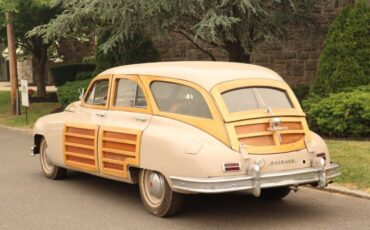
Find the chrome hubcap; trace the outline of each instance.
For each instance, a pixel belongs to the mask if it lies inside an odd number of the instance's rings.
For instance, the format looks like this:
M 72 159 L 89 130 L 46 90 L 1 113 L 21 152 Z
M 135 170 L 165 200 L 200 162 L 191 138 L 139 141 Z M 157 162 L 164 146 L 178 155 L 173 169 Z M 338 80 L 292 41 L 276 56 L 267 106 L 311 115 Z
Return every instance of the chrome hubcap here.
M 159 173 L 152 171 L 147 171 L 145 178 L 146 191 L 148 200 L 155 206 L 160 204 L 162 201 L 164 197 L 165 189 L 164 178 Z
M 49 172 L 48 173 L 52 171 L 54 166 L 54 165 L 48 156 L 48 147 L 46 143 L 45 143 L 42 153 L 42 160 L 44 167 L 45 171 Z

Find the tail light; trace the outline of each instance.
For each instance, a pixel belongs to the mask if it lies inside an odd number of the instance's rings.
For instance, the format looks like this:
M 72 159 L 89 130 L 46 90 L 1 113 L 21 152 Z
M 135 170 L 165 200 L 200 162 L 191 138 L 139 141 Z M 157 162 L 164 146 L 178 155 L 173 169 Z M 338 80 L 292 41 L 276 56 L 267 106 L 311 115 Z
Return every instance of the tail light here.
M 240 171 L 240 163 L 224 163 L 223 166 L 223 171 L 226 172 L 236 171 Z

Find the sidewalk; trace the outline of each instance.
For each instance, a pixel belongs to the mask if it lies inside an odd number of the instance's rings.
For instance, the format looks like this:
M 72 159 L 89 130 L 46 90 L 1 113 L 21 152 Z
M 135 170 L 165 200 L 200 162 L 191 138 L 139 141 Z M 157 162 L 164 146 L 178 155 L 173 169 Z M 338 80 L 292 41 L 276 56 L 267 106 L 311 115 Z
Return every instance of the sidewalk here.
M 11 87 L 10 82 L 0 82 L 0 91 L 10 91 Z M 55 86 L 53 85 L 51 86 L 46 86 L 46 91 L 49 92 L 56 92 L 57 90 Z M 35 90 L 33 91 L 37 91 L 37 87 L 35 86 L 29 86 L 29 88 Z

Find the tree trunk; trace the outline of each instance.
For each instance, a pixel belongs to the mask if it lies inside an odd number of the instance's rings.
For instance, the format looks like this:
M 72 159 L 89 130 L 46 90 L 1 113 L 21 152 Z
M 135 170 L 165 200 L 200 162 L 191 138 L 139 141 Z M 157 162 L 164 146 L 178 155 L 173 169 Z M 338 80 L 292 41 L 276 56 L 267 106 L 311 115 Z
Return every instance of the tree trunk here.
M 41 46 L 38 51 L 37 54 L 33 53 L 33 71 L 35 78 L 37 89 L 37 96 L 40 97 L 45 97 L 46 95 L 46 70 L 47 56 L 47 46 Z
M 235 41 L 237 42 L 226 42 L 225 47 L 225 49 L 228 53 L 229 57 L 229 61 L 232 62 L 250 63 L 250 54 L 246 54 L 244 50 L 244 49 L 239 41 Z

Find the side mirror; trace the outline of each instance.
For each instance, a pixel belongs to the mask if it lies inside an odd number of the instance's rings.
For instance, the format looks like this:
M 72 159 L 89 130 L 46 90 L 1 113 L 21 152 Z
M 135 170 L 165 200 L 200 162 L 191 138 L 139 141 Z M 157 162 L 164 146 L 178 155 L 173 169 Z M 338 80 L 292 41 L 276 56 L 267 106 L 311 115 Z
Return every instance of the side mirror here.
M 79 95 L 79 100 L 82 100 L 84 96 L 84 93 L 85 89 L 84 88 L 80 89 L 81 88 L 78 89 Z

